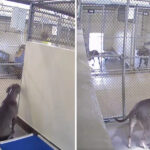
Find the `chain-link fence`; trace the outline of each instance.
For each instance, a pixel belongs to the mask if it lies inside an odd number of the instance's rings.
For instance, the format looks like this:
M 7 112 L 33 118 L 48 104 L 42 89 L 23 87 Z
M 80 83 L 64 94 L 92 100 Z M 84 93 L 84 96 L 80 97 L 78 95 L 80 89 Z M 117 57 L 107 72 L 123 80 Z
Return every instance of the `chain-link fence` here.
M 35 40 L 47 42 L 52 43 L 56 45 L 58 45 L 70 47 L 74 47 L 75 39 L 75 17 L 74 19 L 75 6 L 74 1 L 61 1 L 53 2 L 55 1 L 47 2 L 48 1 L 41 3 L 34 3 L 31 5 L 30 20 L 29 33 L 28 31 L 29 36 L 29 40 Z
M 26 41 L 33 40 L 41 43 L 42 42 L 48 44 L 54 44 L 58 46 L 69 47 L 74 47 L 75 35 L 75 20 L 74 15 L 75 7 L 74 1 L 55 1 L 48 2 L 42 1 L 26 0 L 22 1 L 20 0 L 19 3 L 13 3 L 9 4 L 9 2 L 0 2 L 0 101 L 2 101 L 6 95 L 6 90 L 8 86 L 14 83 L 21 84 L 22 73 L 23 69 Z M 22 2 L 26 4 L 27 5 L 23 5 Z M 10 1 L 16 1 L 12 0 Z
M 80 5 L 78 10 L 81 10 L 78 15 L 83 31 L 85 43 L 85 46 L 93 80 L 93 82 L 102 111 L 104 118 L 111 118 L 123 116 L 127 114 L 135 104 L 137 102 L 143 99 L 150 97 L 149 91 L 150 81 L 148 80 L 150 76 L 149 72 L 150 70 L 149 66 L 150 46 L 150 31 L 149 27 L 150 23 L 150 4 L 148 1 L 140 0 L 100 0 L 102 1 L 94 0 L 95 1 L 87 0 L 81 0 Z
M 28 9 L 23 9 L 13 6 L 6 5 L 2 3 L 0 3 L 0 101 L 1 101 L 5 98 L 6 94 L 6 90 L 11 84 L 16 83 L 20 84 L 22 75 L 23 65 L 24 58 L 25 44 L 27 34 L 27 23 Z

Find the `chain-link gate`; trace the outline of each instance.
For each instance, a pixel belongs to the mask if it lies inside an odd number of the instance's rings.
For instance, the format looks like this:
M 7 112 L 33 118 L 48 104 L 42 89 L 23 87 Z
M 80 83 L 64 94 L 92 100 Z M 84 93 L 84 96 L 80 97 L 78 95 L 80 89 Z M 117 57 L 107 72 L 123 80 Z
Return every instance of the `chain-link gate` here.
M 77 13 L 80 14 L 79 18 L 83 31 L 86 51 L 92 76 L 93 82 L 101 108 L 104 119 L 108 120 L 115 117 L 124 117 L 132 108 L 138 101 L 145 99 L 150 97 L 149 91 L 150 83 L 149 65 L 150 47 L 150 31 L 149 27 L 150 21 L 150 4 L 148 1 L 136 0 L 100 0 L 102 1 L 94 0 L 95 1 L 87 0 L 81 0 L 81 4 L 78 10 L 82 11 Z

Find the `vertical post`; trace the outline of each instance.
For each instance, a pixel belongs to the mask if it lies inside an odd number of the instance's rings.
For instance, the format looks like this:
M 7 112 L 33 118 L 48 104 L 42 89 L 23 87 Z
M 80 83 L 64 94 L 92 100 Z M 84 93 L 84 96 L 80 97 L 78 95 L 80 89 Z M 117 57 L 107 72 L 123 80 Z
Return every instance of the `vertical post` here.
M 91 29 L 91 13 L 89 13 L 88 16 L 88 29 L 87 38 L 88 38 L 87 42 L 87 46 L 86 51 L 87 49 L 87 54 L 88 54 L 90 50 L 89 47 L 89 41 Z
M 34 4 L 32 2 L 30 5 L 29 17 L 28 22 L 28 27 L 27 36 L 27 40 L 28 42 L 31 38 L 32 36 L 32 32 L 34 17 L 34 12 L 35 12 L 34 8 Z
M 57 32 L 56 41 L 56 45 L 59 45 L 60 43 L 61 41 L 62 43 L 61 38 L 63 37 L 61 37 L 62 23 L 62 14 L 61 14 L 58 20 L 57 25 Z M 62 39 L 63 41 L 65 40 L 63 39 Z
M 78 1 L 78 5 L 76 6 L 78 6 L 77 10 L 79 11 L 77 12 L 78 14 L 77 18 L 80 23 L 81 19 L 80 21 L 81 17 L 81 1 L 82 0 Z
M 133 52 L 132 57 L 133 55 L 133 61 L 132 64 L 134 68 L 135 60 L 135 56 L 134 58 L 135 55 L 136 45 L 137 31 L 137 27 L 138 21 L 137 23 L 138 19 L 138 5 L 136 5 L 135 15 L 135 19 L 134 24 L 135 25 L 134 32 L 134 39 Z
M 105 13 L 106 15 L 105 10 L 105 5 L 101 6 L 103 7 L 102 10 L 102 18 L 101 27 L 101 31 L 102 35 L 101 33 L 101 39 L 104 38 L 105 26 L 105 17 L 106 19 Z M 100 59 L 98 60 L 100 60 L 99 65 L 100 63 L 100 72 L 104 71 L 103 70 L 103 65 L 102 58 L 100 55 Z M 104 41 L 101 40 L 101 45 L 104 45 Z
M 127 36 L 128 24 L 128 18 L 129 10 L 130 0 L 127 0 L 127 4 L 125 10 L 125 21 L 124 32 L 123 47 L 122 62 L 122 110 L 123 118 L 124 118 L 126 113 L 125 110 L 126 110 L 125 105 L 125 59 L 126 53 L 125 55 L 126 49 Z

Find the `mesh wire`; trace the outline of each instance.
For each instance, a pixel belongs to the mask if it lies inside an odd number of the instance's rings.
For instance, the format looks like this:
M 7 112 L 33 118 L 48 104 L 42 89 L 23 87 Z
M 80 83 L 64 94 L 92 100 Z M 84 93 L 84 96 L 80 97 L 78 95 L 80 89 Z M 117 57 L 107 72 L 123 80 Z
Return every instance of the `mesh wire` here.
M 1 4 L 0 5 L 0 101 L 1 101 L 5 98 L 6 94 L 6 89 L 12 84 L 16 83 L 21 84 L 22 73 L 23 67 L 23 61 L 25 46 L 26 39 L 27 33 L 27 22 L 28 10 L 21 9 L 14 7 Z M 20 23 L 22 23 L 21 28 L 17 28 L 20 26 L 16 25 L 11 25 L 18 19 L 20 19 L 20 16 L 15 13 L 15 11 L 25 11 L 25 15 L 24 20 L 20 20 Z M 22 29 L 22 25 L 24 26 Z M 14 15 L 16 15 L 15 18 Z M 14 18 L 14 22 L 13 21 Z
M 149 39 L 150 33 L 149 25 L 150 21 L 150 4 L 148 1 L 136 0 L 100 0 L 102 1 L 94 0 L 81 0 L 81 10 L 80 23 L 83 30 L 86 51 L 93 80 L 93 82 L 102 111 L 104 118 L 109 118 L 123 115 L 123 110 L 124 108 L 127 114 L 135 104 L 139 101 L 146 98 L 150 98 L 149 89 L 149 73 L 150 65 L 149 67 L 150 45 Z M 127 30 L 124 29 L 127 22 Z M 125 75 L 125 84 L 123 84 L 124 78 Z M 129 2 L 129 10 L 128 8 L 127 2 Z M 123 106 L 125 99 L 125 105 Z
M 24 61 L 25 45 L 28 39 L 29 35 L 29 30 L 31 30 L 30 40 L 35 40 L 39 42 L 46 42 L 44 43 L 50 42 L 60 46 L 70 47 L 74 47 L 75 35 L 75 30 L 74 7 L 74 1 L 70 2 L 62 2 L 55 4 L 49 4 L 42 2 L 43 3 L 38 3 L 30 9 L 20 8 L 18 4 L 18 6 L 9 6 L 2 3 L 0 5 L 0 100 L 3 100 L 6 95 L 6 88 L 10 85 L 14 83 L 21 84 L 22 74 Z M 30 11 L 33 16 L 33 21 L 30 15 Z M 52 5 L 56 7 L 52 7 Z
M 51 6 L 53 7 L 52 11 L 49 7 L 47 9 L 44 4 L 36 5 L 34 6 L 33 17 L 34 18 L 32 24 L 31 29 L 32 31 L 31 36 L 31 40 L 35 40 L 47 42 L 57 45 L 59 45 L 69 47 L 74 47 L 75 43 L 75 19 L 73 15 L 72 15 L 74 12 L 74 2 L 70 3 L 65 3 L 67 2 L 63 3 L 62 3 L 55 5 L 55 7 Z M 62 11 L 59 11 L 61 12 L 55 11 L 60 9 L 67 10 L 68 14 Z M 53 9 L 57 9 L 56 10 L 53 10 Z

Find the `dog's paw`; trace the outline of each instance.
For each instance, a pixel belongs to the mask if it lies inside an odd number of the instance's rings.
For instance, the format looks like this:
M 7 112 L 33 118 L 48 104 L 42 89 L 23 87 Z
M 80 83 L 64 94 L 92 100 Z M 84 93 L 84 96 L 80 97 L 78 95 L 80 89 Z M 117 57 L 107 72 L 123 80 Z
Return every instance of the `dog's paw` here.
M 142 146 L 145 150 L 149 150 L 149 147 L 144 143 L 146 142 L 142 142 Z
M 131 144 L 128 144 L 128 148 L 130 149 L 131 148 Z
M 12 134 L 7 138 L 9 139 L 13 139 L 14 138 L 14 134 Z

